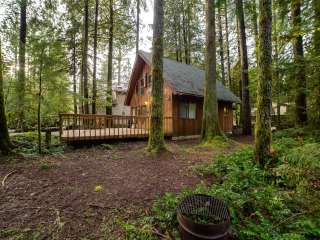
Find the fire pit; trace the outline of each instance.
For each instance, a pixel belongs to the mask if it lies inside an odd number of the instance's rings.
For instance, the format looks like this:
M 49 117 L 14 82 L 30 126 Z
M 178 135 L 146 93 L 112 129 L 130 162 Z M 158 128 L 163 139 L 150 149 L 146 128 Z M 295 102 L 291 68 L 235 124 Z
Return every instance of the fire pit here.
M 209 240 L 220 240 L 227 239 L 230 226 L 230 217 L 228 209 L 225 203 L 221 200 L 210 196 L 197 194 L 186 197 L 179 205 L 177 211 L 177 217 L 179 224 L 179 229 L 181 236 L 182 240 L 203 240 L 201 239 Z

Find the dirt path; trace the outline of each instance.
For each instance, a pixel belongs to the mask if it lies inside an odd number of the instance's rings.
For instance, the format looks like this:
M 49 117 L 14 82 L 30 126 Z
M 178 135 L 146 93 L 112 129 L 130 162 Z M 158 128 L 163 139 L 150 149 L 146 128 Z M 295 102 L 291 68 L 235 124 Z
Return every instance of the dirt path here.
M 194 174 L 192 167 L 197 164 L 212 159 L 214 155 L 228 153 L 237 149 L 239 144 L 235 143 L 223 148 L 199 148 L 197 140 L 178 142 L 168 142 L 167 146 L 170 151 L 157 156 L 149 156 L 144 151 L 146 142 L 136 142 L 116 144 L 107 149 L 98 146 L 73 150 L 59 156 L 45 156 L 41 158 L 37 157 L 30 159 L 17 160 L 12 163 L 0 164 L 0 182 L 9 172 L 16 171 L 5 180 L 5 187 L 0 186 L 0 239 L 10 239 L 9 236 L 21 236 L 37 239 L 111 239 L 110 234 L 111 230 L 106 228 L 106 222 L 110 223 L 114 217 L 119 214 L 126 218 L 134 217 L 140 211 L 149 207 L 156 198 L 167 192 L 177 192 L 186 186 L 193 187 L 202 180 Z

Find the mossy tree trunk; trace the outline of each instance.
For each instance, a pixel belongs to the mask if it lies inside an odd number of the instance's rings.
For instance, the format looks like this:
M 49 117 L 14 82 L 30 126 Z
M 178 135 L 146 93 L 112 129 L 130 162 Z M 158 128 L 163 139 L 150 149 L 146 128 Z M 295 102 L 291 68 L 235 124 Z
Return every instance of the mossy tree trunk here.
M 96 108 L 97 90 L 97 83 L 96 79 L 97 65 L 97 48 L 98 30 L 98 25 L 99 7 L 99 0 L 95 0 L 95 12 L 94 31 L 94 41 L 93 52 L 94 50 L 93 57 L 93 73 L 92 97 L 92 114 L 96 114 Z
M 205 68 L 205 87 L 204 98 L 203 113 L 202 128 L 201 133 L 202 141 L 206 142 L 210 142 L 214 137 L 221 134 L 219 126 L 218 107 L 216 85 L 216 60 L 215 29 L 215 0 L 206 0 L 206 50 L 205 55 L 206 59 Z
M 112 113 L 112 83 L 113 57 L 113 45 L 114 25 L 114 17 L 113 0 L 109 0 L 109 30 L 108 49 L 108 61 L 107 84 L 107 90 L 106 109 L 106 113 L 107 115 L 111 115 Z
M 301 29 L 301 0 L 292 0 L 291 3 L 292 20 L 293 30 L 293 34 L 292 38 L 293 44 L 294 62 L 295 66 L 295 72 L 296 92 L 295 103 L 296 107 L 295 111 L 296 119 L 296 125 L 301 126 L 305 125 L 307 121 L 307 117 L 306 94 L 306 84 L 305 65 L 304 60 L 303 41 Z
M 264 166 L 266 158 L 270 155 L 271 135 L 271 124 L 272 88 L 272 38 L 271 40 L 272 32 L 272 11 L 271 0 L 260 0 L 259 3 L 259 50 L 258 69 L 259 73 L 257 93 L 257 111 L 256 115 L 255 136 L 255 153 L 256 161 L 262 166 Z
M 164 109 L 164 91 L 163 68 L 163 30 L 164 8 L 164 0 L 154 0 L 154 16 L 153 37 L 152 60 L 152 90 L 151 111 L 150 134 L 149 133 L 148 151 L 153 152 L 159 152 L 165 148 L 164 143 L 164 131 L 163 127 Z
M 83 109 L 85 114 L 89 114 L 89 109 L 88 96 L 89 98 L 88 89 L 88 35 L 89 15 L 89 11 L 88 0 L 84 0 L 84 30 L 83 43 L 82 62 L 82 68 L 83 88 L 83 93 L 84 105 L 84 109 Z
M 23 130 L 25 127 L 25 116 L 24 112 L 25 94 L 25 62 L 26 44 L 27 24 L 26 20 L 27 8 L 27 0 L 21 0 L 20 3 L 20 20 L 19 53 L 19 66 L 17 83 L 16 87 L 17 97 L 17 109 L 16 113 L 17 121 L 17 128 Z
M 10 152 L 11 144 L 9 139 L 9 135 L 7 125 L 5 110 L 4 96 L 3 91 L 3 70 L 1 48 L 1 38 L 0 41 L 0 150 L 3 154 L 7 154 Z
M 314 12 L 314 20 L 315 24 L 314 28 L 315 28 L 313 39 L 314 52 L 314 56 L 318 59 L 315 62 L 316 66 L 319 70 L 320 66 L 320 1 L 318 0 L 313 0 Z M 315 83 L 314 91 L 315 93 L 314 109 L 316 110 L 313 118 L 314 120 L 314 124 L 318 127 L 320 127 L 320 75 L 320 71 L 318 70 L 319 71 L 315 71 L 315 79 L 313 80 Z
M 243 0 L 236 0 L 237 15 L 239 26 L 240 53 L 241 73 L 241 93 L 242 97 L 241 112 L 242 118 L 241 116 L 243 131 L 243 135 L 251 135 L 251 110 L 250 103 L 249 86 L 248 63 L 248 56 L 247 49 L 246 34 L 244 18 L 243 4 Z

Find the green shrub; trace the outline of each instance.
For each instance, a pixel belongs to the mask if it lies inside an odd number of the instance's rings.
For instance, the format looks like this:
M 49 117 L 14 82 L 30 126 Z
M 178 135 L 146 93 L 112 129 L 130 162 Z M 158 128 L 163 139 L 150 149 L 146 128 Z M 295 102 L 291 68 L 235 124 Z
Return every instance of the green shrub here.
M 24 155 L 33 155 L 38 154 L 38 133 L 34 131 L 35 132 L 30 132 L 20 133 L 11 137 L 11 141 L 18 147 L 15 150 L 15 151 Z M 48 148 L 45 144 L 45 134 L 41 132 L 42 152 L 44 154 L 50 154 L 55 155 L 62 154 L 64 151 L 66 146 L 61 144 L 60 145 L 59 137 L 57 136 L 52 136 L 51 143 L 51 144 Z
M 210 175 L 215 177 L 214 184 L 208 186 L 199 184 L 193 192 L 186 190 L 177 195 L 170 193 L 166 194 L 154 204 L 151 216 L 142 217 L 144 223 L 157 229 L 163 233 L 168 231 L 172 237 L 178 237 L 176 214 L 176 209 L 181 199 L 190 194 L 201 193 L 224 199 L 229 207 L 233 233 L 237 239 L 262 239 L 291 240 L 300 239 L 307 240 L 320 239 L 320 142 L 317 142 L 318 132 L 305 132 L 298 129 L 280 131 L 274 139 L 272 148 L 275 153 L 276 161 L 266 169 L 259 168 L 254 162 L 254 151 L 250 146 L 228 156 L 220 156 L 210 163 L 199 165 L 194 169 L 201 175 Z M 142 228 L 136 226 L 136 233 Z

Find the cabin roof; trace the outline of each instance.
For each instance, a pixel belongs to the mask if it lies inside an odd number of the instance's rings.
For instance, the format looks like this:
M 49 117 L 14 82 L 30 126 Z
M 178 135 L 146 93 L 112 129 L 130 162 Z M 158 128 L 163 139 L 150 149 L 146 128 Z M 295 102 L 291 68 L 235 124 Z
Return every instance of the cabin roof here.
M 164 78 L 169 84 L 173 89 L 174 93 L 178 94 L 182 94 L 200 96 L 204 96 L 204 91 L 205 71 L 202 70 L 194 66 L 178 62 L 167 58 L 163 58 L 163 70 Z M 236 96 L 220 82 L 217 80 L 217 96 L 218 100 L 223 101 L 240 103 L 240 99 Z M 144 51 L 138 51 L 138 58 L 141 57 L 145 63 L 151 66 L 152 62 L 152 54 Z

